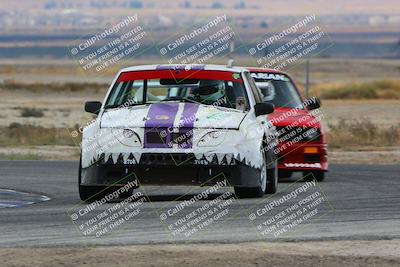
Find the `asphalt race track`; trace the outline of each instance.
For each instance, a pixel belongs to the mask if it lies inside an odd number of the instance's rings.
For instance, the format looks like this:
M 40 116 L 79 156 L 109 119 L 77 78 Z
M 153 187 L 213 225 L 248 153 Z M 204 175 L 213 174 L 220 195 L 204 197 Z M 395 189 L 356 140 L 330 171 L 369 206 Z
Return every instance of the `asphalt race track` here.
M 0 161 L 0 218 L 0 247 L 71 245 L 112 245 L 196 242 L 214 242 L 229 243 L 266 240 L 271 241 L 300 240 L 387 239 L 400 238 L 400 166 L 352 165 L 331 165 L 326 180 L 311 188 L 324 198 L 322 203 L 316 203 L 317 211 L 310 218 L 278 235 L 273 231 L 265 235 L 261 234 L 260 225 L 268 219 L 291 207 L 303 198 L 299 195 L 287 200 L 269 212 L 252 220 L 251 216 L 294 190 L 306 184 L 305 182 L 296 182 L 296 177 L 279 183 L 279 192 L 271 197 L 267 195 L 262 199 L 248 199 L 232 200 L 217 213 L 212 214 L 215 220 L 189 235 L 176 231 L 182 224 L 184 218 L 194 218 L 190 214 L 226 193 L 229 188 L 211 195 L 207 199 L 194 202 L 164 220 L 160 220 L 160 215 L 177 208 L 184 200 L 188 200 L 205 189 L 198 187 L 144 187 L 143 190 L 149 201 L 139 204 L 130 210 L 130 216 L 120 225 L 114 225 L 112 230 L 99 236 L 84 236 L 78 225 L 88 224 L 89 213 L 84 215 L 74 222 L 70 216 L 88 206 L 79 201 L 77 182 L 77 162 L 9 161 Z M 104 219 L 115 211 L 119 201 L 98 206 L 89 216 L 104 214 L 99 218 Z M 186 194 L 184 198 L 176 200 L 181 194 Z M 11 207 L 9 203 L 14 203 L 16 207 Z M 16 204 L 23 200 L 23 205 Z M 311 191 L 303 193 L 310 195 Z M 130 203 L 125 203 L 125 209 Z

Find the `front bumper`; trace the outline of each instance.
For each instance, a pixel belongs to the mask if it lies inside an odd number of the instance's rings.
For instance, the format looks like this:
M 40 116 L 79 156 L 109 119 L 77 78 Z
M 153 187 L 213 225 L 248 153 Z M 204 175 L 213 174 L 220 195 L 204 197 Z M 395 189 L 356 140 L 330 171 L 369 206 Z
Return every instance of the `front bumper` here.
M 122 186 L 128 182 L 137 179 L 140 184 L 187 185 L 194 185 L 214 184 L 219 181 L 226 180 L 230 186 L 254 187 L 260 186 L 259 181 L 260 170 L 252 167 L 246 164 L 246 159 L 234 158 L 233 155 L 210 155 L 199 158 L 190 153 L 176 153 L 172 154 L 158 153 L 144 153 L 139 156 L 133 155 L 124 160 L 122 156 L 115 161 L 111 155 L 107 157 L 103 156 L 88 167 L 82 169 L 81 184 L 91 186 Z
M 286 171 L 321 171 L 325 172 L 328 171 L 328 165 L 327 144 L 310 142 L 308 143 L 301 143 L 291 144 L 290 146 L 286 143 L 280 143 L 277 149 L 278 159 L 278 169 Z

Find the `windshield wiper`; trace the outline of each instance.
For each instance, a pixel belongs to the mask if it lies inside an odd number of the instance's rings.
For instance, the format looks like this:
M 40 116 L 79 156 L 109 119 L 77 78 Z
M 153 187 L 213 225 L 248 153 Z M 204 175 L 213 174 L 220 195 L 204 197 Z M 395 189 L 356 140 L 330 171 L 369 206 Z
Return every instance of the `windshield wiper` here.
M 112 105 L 107 105 L 106 104 L 105 109 L 114 108 L 121 108 L 135 106 L 144 105 L 148 105 L 151 103 L 132 103 L 130 104 L 126 105 L 128 104 Z
M 160 101 L 176 101 L 189 102 L 198 104 L 202 104 L 202 103 L 188 98 L 182 97 L 171 97 L 167 98 Z

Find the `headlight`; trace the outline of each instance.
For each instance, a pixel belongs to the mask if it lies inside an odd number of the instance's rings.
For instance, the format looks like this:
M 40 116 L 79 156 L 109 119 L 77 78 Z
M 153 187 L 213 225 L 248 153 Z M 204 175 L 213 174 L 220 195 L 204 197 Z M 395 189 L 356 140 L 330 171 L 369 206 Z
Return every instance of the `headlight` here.
M 141 141 L 139 135 L 134 131 L 130 129 L 113 129 L 112 132 L 114 136 L 118 141 L 124 145 L 131 147 L 136 147 L 141 146 Z
M 201 147 L 201 146 L 205 147 L 207 146 L 211 147 L 213 146 L 217 146 L 223 142 L 225 138 L 226 134 L 226 131 L 211 131 L 202 136 L 199 140 L 197 145 Z

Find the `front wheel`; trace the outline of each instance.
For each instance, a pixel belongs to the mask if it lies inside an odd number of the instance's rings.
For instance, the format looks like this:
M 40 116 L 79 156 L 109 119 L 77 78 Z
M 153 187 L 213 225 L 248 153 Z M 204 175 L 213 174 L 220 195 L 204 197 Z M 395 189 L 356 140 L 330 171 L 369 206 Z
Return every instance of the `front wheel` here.
M 257 187 L 234 187 L 234 189 L 235 193 L 238 198 L 262 198 L 267 189 L 267 175 L 266 158 L 265 154 L 261 148 L 261 154 L 262 162 L 260 167 L 259 182 L 259 186 Z
M 267 169 L 267 186 L 265 192 L 267 194 L 273 194 L 277 192 L 278 182 L 278 171 L 277 164 L 275 164 L 275 165 L 273 168 Z
M 96 200 L 98 200 L 102 198 L 108 194 L 113 193 L 113 190 L 117 190 L 118 188 L 109 187 L 105 186 L 93 186 L 83 185 L 81 184 L 82 172 L 82 168 L 81 157 L 79 163 L 78 177 L 78 181 L 79 195 L 81 200 L 85 202 L 92 202 Z M 119 195 L 119 197 L 124 199 L 129 197 L 133 195 L 134 190 L 135 189 L 131 188 L 127 191 L 123 192 Z
M 263 189 L 262 191 L 261 187 L 234 187 L 234 191 L 236 196 L 239 198 L 259 198 L 263 196 L 264 194 Z
M 99 187 L 91 186 L 81 185 L 82 171 L 82 160 L 80 156 L 78 175 L 78 183 L 79 195 L 81 200 L 87 202 L 91 202 L 95 200 L 96 199 L 95 196 L 100 198 L 99 193 L 105 190 L 105 187 Z
M 94 200 L 98 200 L 102 198 L 102 195 L 100 195 L 100 192 L 102 192 L 107 188 L 103 187 L 87 186 L 79 185 L 79 195 L 81 200 L 87 202 L 93 202 Z

